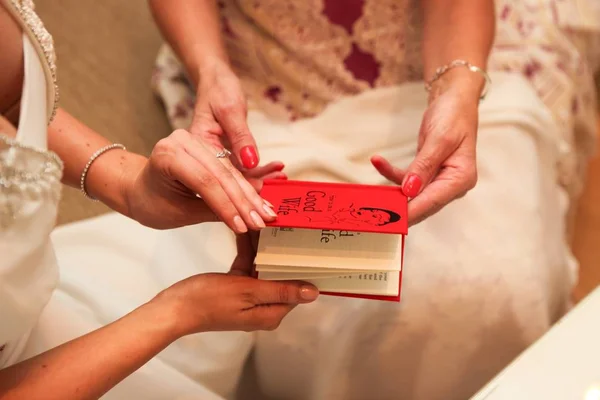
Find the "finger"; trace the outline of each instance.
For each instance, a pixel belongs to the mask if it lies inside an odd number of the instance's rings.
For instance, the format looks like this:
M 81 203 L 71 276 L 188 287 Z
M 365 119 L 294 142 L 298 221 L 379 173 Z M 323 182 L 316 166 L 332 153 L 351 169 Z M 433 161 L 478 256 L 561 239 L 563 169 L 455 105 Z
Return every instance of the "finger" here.
M 231 145 L 233 153 L 238 159 L 245 169 L 252 169 L 258 166 L 259 162 L 259 158 L 256 143 L 247 125 L 246 118 L 247 120 L 245 105 L 240 102 L 215 110 L 215 116 L 225 133 Z
M 263 220 L 268 221 L 272 221 L 276 219 L 277 215 L 269 203 L 262 199 L 258 192 L 246 178 L 242 175 L 240 171 L 233 166 L 227 159 L 221 159 L 223 164 L 230 172 L 237 182 L 242 191 L 246 197 L 253 205 Z
M 261 179 L 251 178 L 248 179 L 248 181 L 252 186 L 257 193 L 260 193 L 263 187 L 264 181 L 273 179 L 276 180 L 287 180 L 288 178 L 286 174 L 282 172 L 275 172 L 268 175 Z M 272 206 L 272 204 L 270 203 L 266 203 L 270 206 Z M 267 200 L 264 201 L 267 202 Z
M 432 180 L 439 170 L 442 164 L 458 147 L 458 143 L 453 143 L 453 139 L 443 138 L 439 140 L 430 139 L 424 142 L 423 146 L 418 152 L 415 158 L 408 168 L 402 183 L 402 189 L 405 195 L 410 198 L 415 198 L 419 193 L 422 188 Z
M 226 224 L 230 229 L 239 234 L 246 233 L 248 228 L 238 211 L 217 180 L 195 159 L 186 152 L 180 149 L 172 158 L 169 168 L 169 173 L 173 178 L 180 182 L 193 192 L 198 193 L 202 200 L 211 208 L 218 218 Z
M 436 213 L 449 203 L 465 195 L 468 191 L 474 187 L 477 180 L 477 176 L 475 167 L 468 167 L 463 169 L 459 169 L 454 167 L 449 167 L 442 170 L 440 173 L 419 195 L 409 202 L 408 207 L 409 225 L 414 225 Z
M 401 185 L 405 175 L 405 171 L 401 169 L 397 168 L 390 164 L 388 160 L 381 156 L 374 156 L 370 159 L 372 164 L 377 170 L 380 174 L 390 181 L 395 183 Z
M 245 234 L 236 236 L 237 255 L 233 262 L 229 273 L 232 275 L 247 276 L 251 276 L 256 252 L 252 242 L 252 239 L 249 232 Z
M 314 286 L 305 282 L 289 281 L 283 282 L 258 280 L 252 290 L 252 297 L 255 301 L 255 305 L 276 304 L 293 304 L 308 303 L 317 299 L 319 295 L 318 289 Z
M 263 178 L 267 175 L 278 172 L 281 172 L 285 166 L 282 162 L 278 161 L 274 161 L 262 166 L 257 167 L 251 170 L 245 172 L 244 175 L 248 178 Z
M 255 199 L 253 200 L 247 196 L 248 191 L 241 187 L 240 183 L 232 173 L 234 169 L 232 166 L 229 168 L 215 156 L 214 150 L 210 150 L 204 146 L 201 140 L 188 139 L 184 139 L 184 147 L 185 151 L 203 165 L 210 174 L 203 178 L 210 183 L 211 180 L 215 180 L 225 192 L 235 207 L 247 226 L 256 229 L 261 229 L 266 226 L 261 215 L 257 210 L 261 210 L 263 215 L 265 212 L 261 203 Z M 260 198 L 253 189 L 252 191 L 254 196 Z M 204 193 L 200 193 L 204 199 Z M 236 169 L 235 173 L 240 173 Z

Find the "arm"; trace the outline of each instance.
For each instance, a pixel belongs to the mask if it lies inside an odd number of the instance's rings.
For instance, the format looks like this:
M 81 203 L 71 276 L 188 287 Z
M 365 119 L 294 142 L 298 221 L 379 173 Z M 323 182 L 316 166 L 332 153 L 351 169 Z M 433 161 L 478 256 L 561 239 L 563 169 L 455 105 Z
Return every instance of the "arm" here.
M 216 158 L 214 150 L 196 141 L 188 131 L 178 130 L 159 142 L 155 147 L 150 158 L 118 149 L 105 152 L 94 161 L 88 171 L 85 181 L 85 189 L 91 196 L 100 200 L 113 209 L 145 225 L 160 229 L 171 228 L 215 220 L 215 214 L 235 232 L 243 233 L 249 229 L 261 229 L 262 220 L 274 220 L 274 212 L 264 206 L 264 202 L 249 182 L 234 168 Z M 80 178 L 85 166 L 95 152 L 110 142 L 60 108 L 48 130 L 48 145 L 65 163 L 63 182 L 76 188 L 80 188 Z M 256 170 L 261 178 L 273 178 L 281 175 L 281 163 L 271 163 Z M 203 200 L 197 199 L 196 194 L 200 194 Z
M 205 274 L 193 276 L 175 284 L 161 293 L 152 300 L 116 322 L 27 360 L 0 371 L 0 396 L 3 400 L 24 399 L 97 399 L 147 362 L 175 340 L 189 334 L 211 331 L 247 331 L 275 329 L 283 318 L 297 305 L 314 301 L 319 296 L 315 286 L 299 282 L 276 282 L 262 281 L 248 277 L 253 258 L 252 247 L 244 243 L 250 239 L 246 236 L 239 236 L 238 246 L 244 245 L 235 260 L 231 274 Z
M 109 140 L 100 135 L 62 109 L 58 109 L 55 118 L 49 127 L 48 134 L 48 147 L 58 155 L 64 162 L 63 184 L 79 189 L 82 171 L 92 155 L 99 149 L 109 144 Z M 105 153 L 96 159 L 89 170 L 85 182 L 86 191 L 93 197 L 101 201 L 116 211 L 131 217 L 128 209 L 126 187 L 143 165 L 147 162 L 147 158 L 140 155 L 118 149 L 114 149 Z
M 478 121 L 478 104 L 485 81 L 483 76 L 464 67 L 456 67 L 449 70 L 434 82 L 429 98 L 429 105 L 425 111 L 419 133 L 416 157 L 405 171 L 395 167 L 382 157 L 374 156 L 371 161 L 382 175 L 401 186 L 405 195 L 412 199 L 409 204 L 409 224 L 415 224 L 432 215 L 454 200 L 462 196 L 475 186 L 477 180 L 476 159 L 476 144 Z M 438 68 L 460 59 L 485 70 L 495 31 L 494 0 L 422 0 L 424 21 L 423 46 L 424 81 L 430 81 Z
M 424 19 L 423 46 L 424 80 L 429 81 L 434 74 L 436 69 L 457 59 L 462 59 L 485 70 L 494 37 L 495 27 L 494 4 L 493 0 L 421 0 Z M 464 68 L 459 67 L 449 71 L 434 85 L 434 97 L 451 85 L 459 86 L 472 97 L 478 98 L 483 87 L 484 81 L 482 77 Z
M 155 19 L 161 31 L 185 65 L 187 71 L 196 86 L 199 82 L 199 71 L 205 68 L 210 68 L 215 63 L 223 63 L 228 64 L 228 58 L 222 40 L 217 8 L 215 0 L 180 0 L 176 2 L 169 0 L 148 0 Z
M 182 61 L 196 89 L 197 98 L 192 122 L 189 131 L 217 147 L 230 147 L 237 162 L 236 166 L 242 166 L 248 170 L 255 168 L 259 165 L 259 156 L 256 143 L 247 125 L 247 109 L 245 96 L 238 78 L 230 67 L 226 50 L 222 40 L 218 11 L 214 0 L 148 0 L 155 18 L 163 34 Z
M 43 398 L 48 399 L 94 399 L 100 397 L 119 382 L 139 368 L 162 350 L 174 340 L 172 327 L 165 313 L 149 303 L 119 320 L 105 327 L 53 349 L 40 355 L 0 371 L 0 398 L 7 400 Z

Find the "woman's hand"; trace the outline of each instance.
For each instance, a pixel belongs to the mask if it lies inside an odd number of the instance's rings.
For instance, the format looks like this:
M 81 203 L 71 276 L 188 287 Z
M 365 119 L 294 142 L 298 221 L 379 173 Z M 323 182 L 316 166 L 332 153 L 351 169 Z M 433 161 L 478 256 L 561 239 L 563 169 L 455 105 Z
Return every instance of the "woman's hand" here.
M 259 164 L 259 158 L 255 141 L 247 125 L 247 104 L 239 80 L 227 63 L 219 59 L 215 59 L 203 67 L 199 74 L 199 82 L 197 92 L 197 99 L 194 111 L 194 116 L 190 128 L 190 132 L 216 147 L 230 148 L 234 156 L 233 161 L 237 168 L 253 169 Z
M 282 163 L 274 162 L 247 172 L 248 179 L 233 166 L 227 158 L 217 158 L 215 149 L 198 136 L 183 130 L 178 130 L 157 143 L 149 159 L 139 156 L 133 157 L 128 154 L 121 179 L 126 206 L 124 213 L 144 225 L 159 229 L 173 228 L 203 222 L 220 220 L 227 224 L 237 234 L 248 232 L 248 228 L 257 230 L 265 227 L 264 221 L 272 221 L 277 217 L 269 205 L 257 193 L 261 186 L 263 179 L 285 179 Z
M 393 167 L 384 157 L 376 156 L 371 160 L 376 169 L 386 178 L 402 186 L 403 191 L 407 197 L 412 198 L 408 205 L 409 224 L 415 224 L 434 214 L 452 201 L 464 195 L 475 186 L 477 180 L 476 159 L 476 146 L 479 92 L 468 89 L 457 81 L 431 100 L 423 118 L 420 130 L 416 157 L 406 171 Z
M 272 330 L 277 328 L 284 317 L 298 304 L 310 303 L 318 297 L 319 293 L 315 287 L 307 283 L 290 281 L 282 282 L 264 281 L 249 277 L 252 261 L 248 263 L 253 253 L 249 235 L 240 235 L 237 239 L 238 247 L 241 251 L 233 265 L 229 274 L 221 274 L 213 273 L 197 275 L 177 283 L 159 294 L 153 301 L 162 305 L 173 318 L 174 334 L 178 337 L 193 333 L 209 331 L 239 331 Z

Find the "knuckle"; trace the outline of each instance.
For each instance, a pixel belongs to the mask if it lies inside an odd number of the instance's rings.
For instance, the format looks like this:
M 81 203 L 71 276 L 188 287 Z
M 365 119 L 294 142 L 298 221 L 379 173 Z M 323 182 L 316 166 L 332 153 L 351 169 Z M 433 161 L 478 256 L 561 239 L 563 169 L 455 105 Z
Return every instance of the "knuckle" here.
M 265 322 L 264 329 L 268 331 L 273 331 L 277 329 L 280 325 L 282 321 L 282 319 L 277 317 L 273 317 L 275 318 L 271 318 Z
M 277 289 L 278 291 L 278 297 L 281 303 L 288 303 L 291 299 L 290 291 L 286 285 L 282 285 Z
M 433 173 L 435 167 L 435 163 L 434 159 L 432 155 L 422 155 L 422 156 L 416 159 L 415 161 L 415 165 L 416 169 L 423 171 L 429 174 Z
M 198 184 L 203 187 L 208 188 L 215 186 L 217 183 L 217 179 L 212 174 L 208 173 L 200 174 L 197 178 Z
M 154 154 L 159 153 L 157 154 L 164 153 L 169 153 L 173 151 L 176 147 L 176 145 L 173 140 L 169 137 L 162 139 L 158 141 L 154 147 L 153 152 Z
M 216 108 L 217 113 L 222 116 L 227 116 L 227 113 L 228 114 L 240 111 L 243 106 L 243 102 L 242 104 L 238 99 L 234 98 L 235 99 L 229 99 L 225 101 L 222 101 Z
M 183 129 L 175 129 L 177 130 L 173 131 L 169 137 L 177 141 L 183 140 L 183 139 L 188 137 L 189 133 L 189 132 Z
M 470 166 L 466 168 L 460 180 L 460 189 L 464 192 L 463 195 L 465 194 L 476 186 L 478 179 L 478 175 L 477 170 L 474 166 Z
M 467 190 L 471 190 L 471 189 L 475 188 L 476 185 L 478 181 L 478 174 L 476 168 L 472 168 L 468 173 L 467 178 Z
M 224 167 L 223 168 L 219 168 L 218 172 L 216 173 L 214 177 L 220 182 L 224 182 L 230 180 L 234 178 L 230 170 Z
M 447 134 L 440 136 L 438 139 L 438 146 L 439 146 L 443 148 L 455 148 L 459 142 L 458 137 L 457 135 L 451 134 Z

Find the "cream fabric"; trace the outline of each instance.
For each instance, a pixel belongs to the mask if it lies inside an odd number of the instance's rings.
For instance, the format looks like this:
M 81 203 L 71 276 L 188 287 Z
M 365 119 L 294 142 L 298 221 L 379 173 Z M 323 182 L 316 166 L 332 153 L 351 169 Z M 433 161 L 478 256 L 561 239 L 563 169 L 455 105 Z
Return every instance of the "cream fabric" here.
M 18 357 L 27 340 L 29 332 L 36 323 L 42 310 L 50 298 L 58 282 L 58 269 L 49 237 L 55 223 L 60 190 L 61 165 L 52 154 L 46 152 L 46 134 L 47 112 L 46 79 L 40 57 L 29 37 L 23 34 L 25 78 L 21 107 L 21 115 L 16 140 L 11 140 L 4 136 L 0 137 L 0 326 L 0 347 L 4 346 L 0 353 L 0 368 L 13 363 Z
M 557 182 L 556 164 L 560 136 L 551 115 L 524 79 L 512 74 L 493 74 L 494 88 L 481 106 L 478 152 L 479 184 L 471 193 L 410 230 L 407 242 L 402 300 L 400 304 L 322 296 L 314 305 L 297 307 L 277 331 L 252 335 L 244 333 L 215 333 L 196 335 L 178 341 L 106 395 L 108 399 L 232 398 L 248 353 L 254 347 L 260 384 L 270 396 L 289 399 L 465 399 L 540 335 L 567 309 L 569 294 L 576 277 L 576 267 L 564 239 L 564 218 L 569 198 Z M 61 266 L 61 285 L 33 334 L 26 354 L 34 354 L 113 320 L 154 296 L 159 289 L 195 273 L 227 270 L 235 252 L 232 234 L 222 225 L 211 223 L 164 232 L 149 230 L 117 214 L 58 228 L 52 236 Z M 263 161 L 283 159 L 291 178 L 369 183 L 385 182 L 367 162 L 372 154 L 382 154 L 399 166 L 406 166 L 414 156 L 418 129 L 426 103 L 421 83 L 378 89 L 335 102 L 317 117 L 288 124 L 272 122 L 260 112 L 250 112 L 249 123 L 258 140 Z M 248 399 L 261 398 L 255 393 L 244 393 Z

